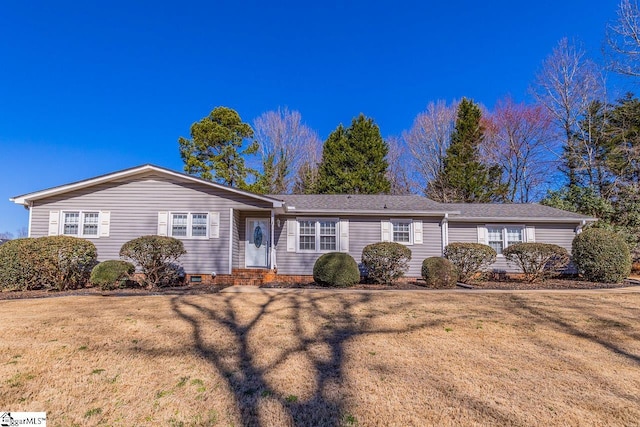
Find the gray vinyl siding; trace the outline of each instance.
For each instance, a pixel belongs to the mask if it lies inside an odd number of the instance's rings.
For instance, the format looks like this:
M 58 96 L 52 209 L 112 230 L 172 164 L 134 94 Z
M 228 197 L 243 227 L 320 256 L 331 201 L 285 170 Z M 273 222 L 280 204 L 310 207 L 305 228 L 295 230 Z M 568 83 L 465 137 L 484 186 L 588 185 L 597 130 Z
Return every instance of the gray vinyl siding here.
M 276 247 L 276 258 L 279 274 L 305 275 L 311 275 L 315 261 L 324 253 L 320 252 L 313 253 L 303 252 L 287 252 L 287 219 L 296 217 L 281 217 L 281 227 L 276 227 L 275 233 Z M 372 243 L 381 242 L 381 218 L 342 216 L 338 219 L 349 221 L 349 254 L 359 263 L 361 259 L 362 251 L 365 246 Z M 412 252 L 412 258 L 407 276 L 412 277 L 420 277 L 422 261 L 428 257 L 441 255 L 441 232 L 439 221 L 432 218 L 423 218 L 413 217 L 414 220 L 421 220 L 423 224 L 423 244 L 414 244 L 409 246 Z M 309 218 L 322 218 L 317 215 Z M 337 218 L 335 215 L 329 218 Z
M 66 211 L 76 210 L 89 211 L 107 211 L 111 212 L 109 236 L 89 239 L 96 245 L 99 260 L 119 259 L 119 250 L 124 243 L 139 236 L 157 234 L 158 211 L 177 212 L 220 212 L 219 238 L 203 239 L 182 239 L 187 253 L 179 261 L 187 273 L 228 273 L 229 267 L 230 209 L 264 210 L 270 208 L 269 203 L 221 189 L 217 189 L 200 183 L 176 181 L 159 176 L 150 175 L 133 180 L 106 183 L 37 201 L 33 207 L 31 230 L 33 237 L 46 236 L 48 232 L 49 212 L 53 210 Z
M 525 226 L 535 227 L 535 241 L 541 243 L 546 243 L 555 244 L 565 248 L 571 254 L 571 247 L 577 224 L 526 223 Z M 449 222 L 449 243 L 458 242 L 473 243 L 477 243 L 478 239 L 477 226 L 489 224 L 487 223 L 461 223 Z M 507 263 L 504 257 L 499 256 L 495 263 L 491 265 L 490 269 L 494 271 L 519 272 L 518 268 L 512 264 Z

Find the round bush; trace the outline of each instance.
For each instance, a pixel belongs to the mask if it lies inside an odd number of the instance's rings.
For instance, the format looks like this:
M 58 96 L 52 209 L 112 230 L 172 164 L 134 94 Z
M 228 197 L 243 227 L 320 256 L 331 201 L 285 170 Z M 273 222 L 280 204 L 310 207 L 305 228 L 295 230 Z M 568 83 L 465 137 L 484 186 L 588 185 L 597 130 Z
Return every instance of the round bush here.
M 446 258 L 438 257 L 431 257 L 424 260 L 422 264 L 422 276 L 428 286 L 435 288 L 451 288 L 455 287 L 458 280 L 458 274 L 457 269 L 453 263 Z
M 90 281 L 93 285 L 99 286 L 104 290 L 109 290 L 121 287 L 121 281 L 127 281 L 135 271 L 135 266 L 130 262 L 119 260 L 107 260 L 96 265 L 91 272 Z
M 619 283 L 631 273 L 631 258 L 629 248 L 624 239 L 616 233 L 604 229 L 590 228 L 577 235 L 573 240 L 572 249 L 573 259 L 579 273 L 589 281 L 608 283 Z
M 143 283 L 149 287 L 154 287 L 169 286 L 175 284 L 179 279 L 178 275 L 179 267 L 176 262 L 186 251 L 183 244 L 180 240 L 170 237 L 151 235 L 147 235 L 132 240 L 125 243 L 120 250 L 120 256 L 124 258 L 129 259 L 139 266 L 141 271 L 144 275 Z
M 497 254 L 494 249 L 487 245 L 476 243 L 465 243 L 455 242 L 447 245 L 444 252 L 444 256 L 452 262 L 456 267 L 458 271 L 460 281 L 465 283 L 471 280 L 476 274 L 496 261 Z
M 412 254 L 410 249 L 406 246 L 399 243 L 391 242 L 380 242 L 364 246 L 362 254 L 362 266 L 366 269 L 368 278 L 377 283 L 387 284 L 391 284 L 404 275 L 409 266 Z
M 313 270 L 313 277 L 315 282 L 324 285 L 342 287 L 346 287 L 356 285 L 360 280 L 360 273 L 356 261 L 348 253 L 332 252 L 323 255 L 316 260 Z

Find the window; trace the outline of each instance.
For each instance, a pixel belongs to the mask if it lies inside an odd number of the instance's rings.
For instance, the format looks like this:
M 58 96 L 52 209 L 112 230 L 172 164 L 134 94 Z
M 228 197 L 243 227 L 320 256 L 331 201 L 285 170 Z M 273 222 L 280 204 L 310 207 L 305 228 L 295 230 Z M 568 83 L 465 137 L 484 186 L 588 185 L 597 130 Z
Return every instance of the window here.
M 411 244 L 411 228 L 412 222 L 409 220 L 392 220 L 391 222 L 393 227 L 392 240 L 394 242 L 407 244 Z
M 328 252 L 337 250 L 338 234 L 338 221 L 335 219 L 324 219 L 320 220 L 298 220 L 298 247 L 299 251 L 318 252 Z
M 487 231 L 488 245 L 492 247 L 496 252 L 498 254 L 502 254 L 504 249 L 509 246 L 516 243 L 522 243 L 524 240 L 524 228 L 521 226 L 487 226 Z
M 65 235 L 80 237 L 98 237 L 99 217 L 99 212 L 88 212 L 77 211 L 73 212 L 63 212 L 63 217 L 62 234 Z
M 171 221 L 170 228 L 172 237 L 195 238 L 206 238 L 208 235 L 208 213 L 171 213 Z

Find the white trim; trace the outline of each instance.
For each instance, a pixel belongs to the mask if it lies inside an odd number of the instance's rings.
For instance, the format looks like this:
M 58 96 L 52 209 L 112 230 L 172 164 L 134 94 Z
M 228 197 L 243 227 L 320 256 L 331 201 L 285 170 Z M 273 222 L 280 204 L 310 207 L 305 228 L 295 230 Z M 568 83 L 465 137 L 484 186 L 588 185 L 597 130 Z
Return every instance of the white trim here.
M 295 230 L 296 234 L 296 253 L 323 253 L 336 252 L 340 251 L 340 218 L 328 217 L 297 217 L 295 222 L 296 224 Z M 332 250 L 320 250 L 320 222 L 335 222 L 335 228 L 336 232 L 335 239 L 336 248 Z M 304 250 L 300 249 L 300 221 L 307 221 L 315 223 L 315 249 L 313 250 L 308 249 Z
M 233 268 L 233 253 L 234 235 L 233 230 L 234 232 L 234 212 L 233 208 L 229 208 L 229 222 L 230 226 L 229 233 L 229 248 L 228 253 L 229 257 L 228 274 L 231 275 Z
M 32 218 L 33 206 L 30 202 L 28 209 L 29 210 L 28 229 L 28 236 L 26 237 L 31 237 L 32 223 Z
M 441 222 L 441 242 L 442 256 L 444 256 L 444 252 L 446 247 L 448 244 L 448 215 L 445 215 Z
M 198 211 L 191 212 L 185 211 L 176 211 L 174 212 L 168 212 L 168 224 L 167 235 L 174 238 L 182 240 L 205 240 L 209 239 L 210 229 L 211 229 L 210 220 L 210 212 Z M 186 236 L 177 236 L 173 235 L 173 227 L 174 215 L 187 215 L 186 232 Z M 193 236 L 193 215 L 205 215 L 205 225 L 206 227 L 204 236 Z
M 270 245 L 269 249 L 270 253 L 269 260 L 269 270 L 273 270 L 276 265 L 276 259 L 275 261 L 276 256 L 275 243 L 274 245 L 275 239 L 275 213 L 274 209 L 271 209 L 270 222 L 270 240 L 269 245 Z
M 59 212 L 58 231 L 58 235 L 77 237 L 87 239 L 99 239 L 101 236 L 101 230 L 102 212 L 98 210 L 90 210 L 70 209 L 68 210 L 62 210 Z M 64 234 L 65 220 L 65 213 L 78 213 L 78 234 Z M 85 216 L 87 214 L 94 214 L 97 213 L 96 234 L 84 234 Z
M 248 265 L 247 260 L 247 248 L 250 247 L 250 235 L 251 231 L 249 227 L 251 221 L 265 222 L 269 222 L 271 219 L 264 217 L 245 217 L 245 238 L 244 242 L 245 258 L 245 268 L 252 268 L 263 269 L 270 268 L 271 260 L 270 247 L 271 249 L 271 242 L 267 242 L 266 254 L 267 258 L 266 262 L 264 266 L 260 265 Z M 271 233 L 271 229 L 268 234 L 270 237 Z
M 410 246 L 414 245 L 414 223 L 413 225 L 414 220 L 410 218 L 392 218 L 389 220 L 390 226 L 390 239 L 389 241 L 405 245 Z M 403 241 L 395 241 L 394 236 L 394 225 L 401 223 L 409 223 L 409 229 L 408 231 L 409 235 L 409 242 Z
M 282 207 L 284 203 L 281 201 L 242 190 L 220 184 L 152 165 L 147 164 L 129 169 L 120 171 L 89 179 L 44 190 L 10 198 L 9 200 L 15 203 L 26 205 L 31 201 L 97 185 L 103 183 L 125 178 L 148 172 L 155 172 L 202 184 L 208 185 L 213 188 L 224 190 L 256 199 L 272 203 L 273 207 Z
M 509 246 L 507 238 L 507 228 L 520 228 L 522 231 L 522 242 L 527 242 L 527 227 L 523 224 L 507 224 L 489 223 L 484 225 L 486 232 L 486 239 L 487 239 L 485 244 L 490 246 L 489 244 L 488 227 L 497 228 L 501 228 L 502 242 L 502 249 L 503 251 Z M 503 257 L 503 254 L 498 254 L 499 257 Z

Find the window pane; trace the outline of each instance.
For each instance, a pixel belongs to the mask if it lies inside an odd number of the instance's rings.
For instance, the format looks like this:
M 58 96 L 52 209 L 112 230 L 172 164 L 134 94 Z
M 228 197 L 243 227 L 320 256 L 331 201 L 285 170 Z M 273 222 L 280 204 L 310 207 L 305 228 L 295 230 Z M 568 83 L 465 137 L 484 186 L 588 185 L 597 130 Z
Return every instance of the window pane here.
M 316 221 L 299 221 L 299 250 L 306 250 L 315 251 L 316 247 Z
M 315 222 L 311 221 L 301 221 L 299 222 L 300 226 L 300 235 L 311 235 L 315 236 Z
M 300 239 L 300 250 L 315 250 L 315 236 L 302 236 L 301 234 Z
M 78 235 L 79 227 L 79 212 L 64 212 L 64 217 L 63 234 L 68 235 Z
M 336 237 L 334 236 L 321 236 L 320 239 L 320 250 L 325 251 L 335 251 L 336 249 Z
M 172 214 L 172 236 L 183 237 L 187 236 L 187 214 Z
M 488 227 L 487 232 L 488 230 L 488 243 L 498 254 L 502 254 L 503 248 L 503 236 L 502 231 L 504 230 L 500 227 Z
M 206 237 L 207 233 L 207 218 L 208 218 L 207 214 L 192 214 L 192 237 Z
M 99 214 L 96 212 L 88 212 L 83 214 L 83 235 L 94 236 L 98 236 L 98 222 Z
M 514 227 L 516 228 L 507 228 L 507 243 L 508 245 L 514 243 L 519 243 L 523 242 L 523 229 L 518 227 Z
M 324 222 L 320 222 L 320 235 L 323 236 L 336 236 L 336 222 L 332 221 L 322 221 Z
M 399 242 L 410 243 L 410 222 L 393 222 L 393 242 Z

